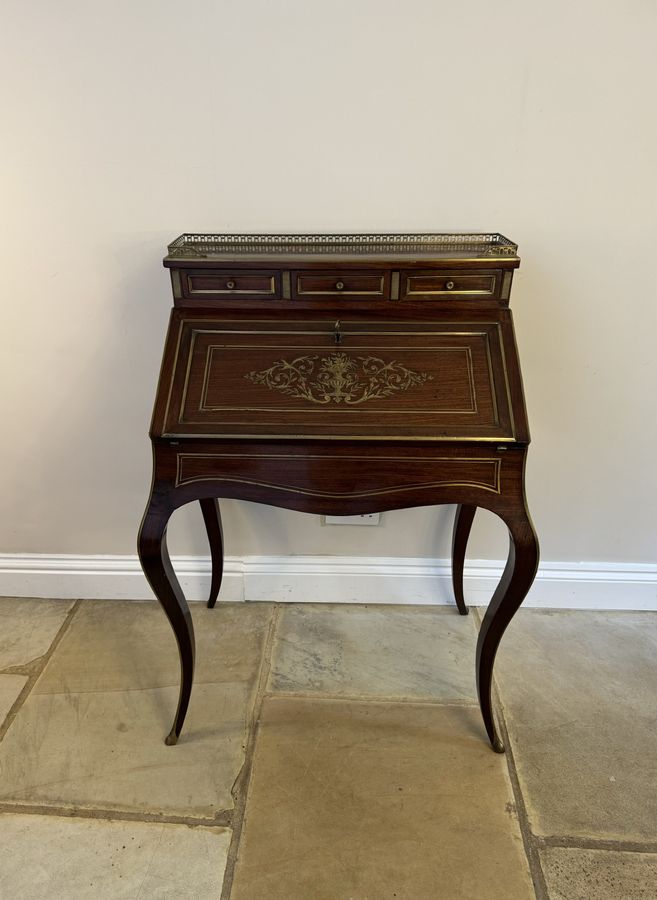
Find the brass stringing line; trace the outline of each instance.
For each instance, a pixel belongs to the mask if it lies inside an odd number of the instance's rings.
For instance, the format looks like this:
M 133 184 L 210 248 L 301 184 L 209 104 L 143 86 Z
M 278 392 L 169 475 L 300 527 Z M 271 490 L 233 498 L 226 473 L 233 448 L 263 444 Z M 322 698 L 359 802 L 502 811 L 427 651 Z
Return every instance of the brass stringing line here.
M 425 462 L 468 462 L 488 464 L 493 464 L 495 488 L 485 487 L 481 482 L 447 482 L 444 486 L 465 486 L 470 485 L 483 487 L 496 493 L 500 493 L 501 458 L 461 457 L 386 456 L 366 457 L 323 454 L 201 454 L 178 453 L 176 459 L 176 486 L 183 484 L 182 469 L 185 460 L 193 461 L 197 459 L 254 459 L 319 460 L 330 459 L 362 461 L 370 463 L 374 459 L 381 462 L 411 460 Z M 225 481 L 234 480 L 227 476 L 196 476 L 183 481 L 188 484 L 195 481 L 208 480 L 220 480 Z M 244 483 L 252 483 L 267 486 L 266 484 L 248 480 Z M 434 482 L 432 486 L 440 486 L 444 482 Z M 350 494 L 334 495 L 337 496 L 353 496 Z M 432 485 L 420 483 L 419 487 Z M 408 485 L 400 489 L 408 489 Z
M 508 407 L 512 434 L 514 441 L 516 438 L 516 433 L 513 409 L 510 393 L 510 388 L 506 363 L 506 357 L 504 345 L 504 335 L 501 327 L 501 323 L 496 323 L 497 325 L 498 339 L 500 347 L 501 357 L 505 382 L 507 403 Z
M 242 459 L 286 459 L 290 460 L 325 459 L 353 460 L 369 462 L 376 461 L 406 461 L 410 459 L 419 461 L 442 462 L 479 462 L 500 465 L 502 460 L 496 457 L 491 458 L 450 456 L 437 457 L 415 456 L 358 456 L 339 454 L 334 455 L 318 453 L 312 454 L 289 454 L 253 453 L 249 454 L 237 453 L 177 453 L 177 459 L 192 459 L 204 458 L 215 459 L 233 458 Z
M 342 492 L 338 493 L 314 491 L 310 491 L 289 486 L 273 484 L 245 478 L 233 478 L 226 476 L 198 476 L 184 480 L 175 486 L 181 486 L 199 481 L 215 481 L 239 484 L 247 484 L 274 490 L 326 498 L 344 498 L 377 496 L 394 493 L 399 493 L 411 490 L 427 489 L 441 487 L 473 487 L 499 494 L 499 489 L 479 482 L 424 482 L 392 488 L 365 492 Z
M 474 372 L 472 353 L 472 348 L 468 345 L 465 349 L 466 349 L 467 362 L 466 362 L 468 373 L 470 390 L 471 392 L 471 399 L 472 413 L 477 415 L 478 411 Z
M 335 407 L 329 408 L 325 406 L 321 409 L 312 408 L 304 409 L 295 409 L 284 407 L 277 407 L 275 411 L 270 407 L 207 407 L 200 411 L 206 412 L 211 411 L 242 413 L 244 412 L 293 413 L 300 415 L 321 413 L 341 415 L 345 413 L 358 412 L 369 415 L 374 415 L 380 413 L 400 415 L 421 415 L 425 416 L 448 415 L 475 415 L 476 411 L 453 409 L 411 409 L 371 409 L 347 407 L 339 408 Z M 200 425 L 207 424 L 203 421 L 193 420 L 188 420 L 180 424 L 192 425 Z M 224 424 L 240 424 L 239 421 Z M 313 427 L 315 423 L 305 423 Z M 248 421 L 241 424 L 249 425 Z
M 333 336 L 334 330 L 327 321 L 327 330 L 293 330 L 287 329 L 283 330 L 269 329 L 193 329 L 197 334 L 228 335 L 234 334 L 261 335 L 270 335 L 283 334 L 291 337 L 297 335 L 322 335 L 328 338 Z M 486 335 L 486 331 L 405 331 L 354 331 L 342 330 L 343 337 L 357 338 L 364 336 L 374 335 L 380 338 L 388 336 L 400 337 L 405 336 L 426 336 L 430 337 L 443 336 L 463 336 L 468 337 Z M 249 345 L 238 345 L 246 348 L 262 346 L 275 346 L 273 345 Z M 497 323 L 485 323 L 492 325 Z
M 249 294 L 253 295 L 258 294 L 268 296 L 272 296 L 275 292 L 273 285 L 271 289 L 217 289 L 190 289 L 190 294 L 193 296 L 209 294 L 233 295 L 244 294 Z
M 495 386 L 495 382 L 492 364 L 492 359 L 490 347 L 490 337 L 487 335 L 486 346 L 486 358 L 491 389 L 491 395 L 492 399 L 495 424 L 499 425 L 499 414 Z
M 314 295 L 329 296 L 338 296 L 342 295 L 355 296 L 372 296 L 383 297 L 384 295 L 382 290 L 378 291 L 348 290 L 336 291 L 323 290 L 319 291 L 309 291 L 305 290 L 301 291 L 297 288 L 297 297 L 301 297 Z
M 191 334 L 190 345 L 187 362 L 185 378 L 179 410 L 178 419 L 179 423 L 183 421 L 183 412 L 186 404 L 188 387 L 190 376 L 196 339 L 198 332 L 192 329 Z
M 178 335 L 171 374 L 164 419 L 164 427 L 168 421 L 170 404 L 177 365 L 182 338 L 184 320 L 180 320 Z
M 209 382 L 210 371 L 212 363 L 212 357 L 216 348 L 212 345 L 211 345 L 206 348 L 205 364 L 202 387 L 201 396 L 198 408 L 198 412 L 203 412 L 206 406 L 207 393 Z
M 403 296 L 408 297 L 437 296 L 454 296 L 458 297 L 464 295 L 491 295 L 495 292 L 492 290 L 474 290 L 452 289 L 454 290 L 438 291 L 409 291 Z
M 236 350 L 267 349 L 275 351 L 283 350 L 308 351 L 320 351 L 326 353 L 333 349 L 333 345 L 300 345 L 266 344 L 259 345 L 251 344 L 246 345 L 240 344 L 209 344 L 209 348 L 217 350 Z M 418 348 L 406 346 L 397 347 L 358 345 L 347 345 L 340 344 L 340 349 L 352 351 L 379 351 L 414 352 L 459 351 L 471 349 L 467 346 L 463 347 L 456 346 L 450 347 L 424 347 Z M 478 337 L 486 337 L 485 333 L 475 335 Z M 341 330 L 341 336 L 345 337 L 345 332 Z M 332 331 L 331 336 L 336 332 Z
M 258 332 L 252 325 L 270 325 L 278 323 L 278 319 L 260 318 L 262 319 L 231 319 L 230 322 L 252 326 L 247 329 L 236 329 L 228 328 L 199 330 L 203 332 L 211 333 L 215 331 L 219 333 L 249 333 Z M 437 325 L 436 320 L 424 320 L 393 319 L 381 324 L 406 326 L 413 325 L 424 325 L 431 326 L 435 329 Z M 196 323 L 200 324 L 217 319 L 218 312 L 211 311 L 207 316 L 187 316 L 182 322 L 192 326 Z M 469 326 L 490 326 L 499 325 L 497 321 L 478 320 L 480 321 L 471 321 L 443 322 L 440 325 Z M 372 328 L 371 320 L 360 320 L 354 319 L 349 321 L 349 325 L 363 325 Z M 291 319 L 285 320 L 290 324 L 308 325 L 308 317 L 301 319 Z M 380 334 L 390 333 L 403 334 L 407 332 L 391 332 L 379 330 L 372 331 L 362 331 L 357 333 Z M 271 333 L 290 333 L 290 329 L 288 328 L 284 331 L 279 332 L 272 329 Z M 330 325 L 331 317 L 325 313 L 327 325 Z M 263 329 L 262 333 L 270 333 L 269 329 Z M 304 333 L 303 331 L 294 331 L 291 333 Z M 305 333 L 318 333 L 313 330 Z
M 304 440 L 327 441 L 368 441 L 409 442 L 455 443 L 459 442 L 474 443 L 515 443 L 515 437 L 502 434 L 490 436 L 482 435 L 468 435 L 462 436 L 425 434 L 418 436 L 411 434 L 403 434 L 391 435 L 385 434 L 353 435 L 348 433 L 340 434 L 323 434 L 318 432 L 304 433 L 289 432 L 281 434 L 259 431 L 242 433 L 220 432 L 216 431 L 208 433 L 184 432 L 165 432 L 159 436 L 166 440 L 187 440 L 242 439 L 257 440 L 268 439 L 284 441 Z M 494 426 L 481 426 L 490 430 Z M 229 423 L 232 425 L 249 423 Z M 524 448 L 528 445 L 524 443 L 520 445 Z
M 429 266 L 436 264 L 443 266 L 451 261 L 449 257 L 437 257 L 426 254 L 426 249 L 417 253 L 410 252 L 405 255 L 398 250 L 389 253 L 372 251 L 371 253 L 361 253 L 357 259 L 364 261 L 389 262 L 390 266 L 397 266 L 407 262 L 411 259 L 419 260 L 424 265 Z M 489 255 L 478 257 L 457 257 L 459 264 L 490 262 L 491 266 L 485 268 L 501 268 L 505 271 L 513 272 L 519 265 L 505 266 L 495 265 L 510 260 L 520 260 L 517 256 L 510 254 L 497 256 Z M 246 252 L 240 251 L 243 260 L 250 262 L 263 260 L 274 265 L 281 260 L 280 253 L 273 250 L 266 252 L 255 250 Z M 167 257 L 172 260 L 183 260 L 187 263 L 196 259 L 210 259 L 222 263 L 234 262 L 230 248 L 226 250 L 224 255 L 218 253 L 210 256 L 206 254 L 194 257 L 170 255 Z M 343 265 L 338 254 L 323 254 L 311 251 L 306 254 L 300 253 L 294 258 L 299 261 L 312 260 L 331 261 L 332 265 Z

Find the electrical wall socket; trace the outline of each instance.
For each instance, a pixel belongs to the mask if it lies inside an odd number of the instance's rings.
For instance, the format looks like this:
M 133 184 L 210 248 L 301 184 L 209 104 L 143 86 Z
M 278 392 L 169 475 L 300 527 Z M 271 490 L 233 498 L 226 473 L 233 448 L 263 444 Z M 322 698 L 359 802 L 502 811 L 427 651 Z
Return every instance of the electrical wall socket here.
M 335 516 L 327 515 L 323 517 L 323 524 L 328 525 L 362 525 L 375 526 L 380 523 L 381 513 L 344 516 Z

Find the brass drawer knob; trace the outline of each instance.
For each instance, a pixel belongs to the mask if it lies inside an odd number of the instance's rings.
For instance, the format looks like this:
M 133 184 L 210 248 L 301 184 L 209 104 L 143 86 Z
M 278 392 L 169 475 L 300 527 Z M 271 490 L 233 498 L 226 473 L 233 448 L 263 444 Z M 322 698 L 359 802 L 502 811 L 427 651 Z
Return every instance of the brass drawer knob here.
M 338 281 L 335 286 L 336 290 L 343 290 L 344 288 L 344 284 L 342 281 Z
M 234 289 L 235 287 L 235 281 L 229 279 L 226 283 L 226 288 L 230 290 Z
M 453 281 L 448 281 L 446 284 L 446 289 L 452 291 L 455 285 Z

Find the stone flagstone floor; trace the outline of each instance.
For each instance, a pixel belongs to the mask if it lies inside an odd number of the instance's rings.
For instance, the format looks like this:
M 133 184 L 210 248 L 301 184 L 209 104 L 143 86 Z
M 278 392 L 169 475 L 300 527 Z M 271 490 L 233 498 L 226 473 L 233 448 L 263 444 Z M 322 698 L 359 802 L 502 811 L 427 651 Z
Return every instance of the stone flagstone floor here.
M 163 745 L 177 698 L 178 660 L 171 629 L 156 602 L 56 601 L 0 598 L 0 899 L 37 900 L 188 898 L 199 900 L 633 900 L 657 897 L 657 614 L 521 610 L 505 635 L 496 666 L 497 704 L 509 752 L 495 755 L 485 741 L 474 685 L 474 652 L 479 611 L 462 618 L 450 607 L 240 604 L 192 605 L 198 644 L 196 681 L 185 731 L 176 748 Z

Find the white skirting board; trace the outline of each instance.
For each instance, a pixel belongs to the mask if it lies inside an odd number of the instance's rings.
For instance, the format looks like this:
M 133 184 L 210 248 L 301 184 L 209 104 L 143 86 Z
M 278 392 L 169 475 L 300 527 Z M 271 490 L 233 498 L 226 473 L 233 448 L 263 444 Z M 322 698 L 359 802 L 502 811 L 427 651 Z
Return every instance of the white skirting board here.
M 436 604 L 453 604 L 449 560 L 439 559 L 309 556 L 252 556 L 226 558 L 220 601 L 247 601 Z M 74 599 L 147 599 L 153 596 L 135 556 L 80 555 L 0 554 L 0 596 L 14 596 Z M 524 605 L 544 608 L 657 610 L 657 564 L 598 562 L 567 563 L 544 562 Z M 473 605 L 487 605 L 503 570 L 502 561 L 468 560 L 465 571 L 466 601 Z M 173 563 L 188 600 L 206 599 L 211 575 L 209 557 L 173 557 Z

